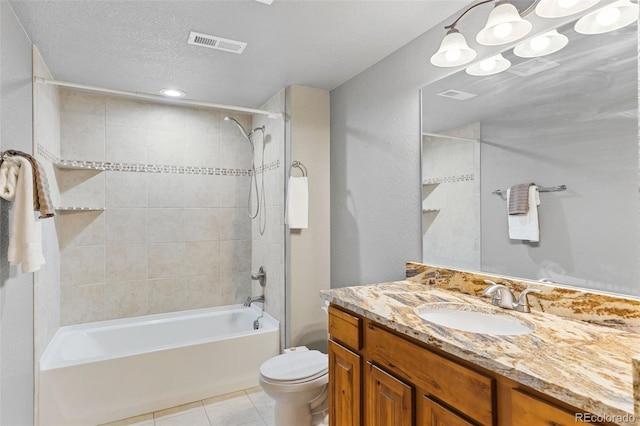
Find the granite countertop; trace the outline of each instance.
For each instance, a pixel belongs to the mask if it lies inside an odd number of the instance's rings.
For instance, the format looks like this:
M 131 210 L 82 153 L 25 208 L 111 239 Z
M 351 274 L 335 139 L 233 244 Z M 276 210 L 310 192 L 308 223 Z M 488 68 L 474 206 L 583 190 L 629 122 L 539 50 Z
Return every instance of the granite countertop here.
M 413 281 L 392 282 L 321 291 L 325 300 L 350 310 L 408 336 L 436 347 L 450 354 L 471 362 L 585 411 L 602 417 L 618 416 L 634 421 L 634 395 L 632 359 L 640 353 L 640 334 L 566 318 L 534 310 L 530 313 L 521 313 L 492 306 L 489 298 L 482 298 L 454 291 L 429 287 Z M 429 303 L 439 302 L 467 303 L 496 310 L 497 314 L 515 316 L 536 327 L 534 331 L 524 335 L 500 336 L 472 333 L 448 328 L 427 322 L 416 315 L 413 308 Z

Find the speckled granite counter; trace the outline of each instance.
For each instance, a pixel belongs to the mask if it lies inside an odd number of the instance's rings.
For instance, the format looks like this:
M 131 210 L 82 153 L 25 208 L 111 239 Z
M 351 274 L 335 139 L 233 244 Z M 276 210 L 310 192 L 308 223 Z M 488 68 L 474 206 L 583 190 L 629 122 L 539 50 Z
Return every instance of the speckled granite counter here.
M 605 327 L 537 311 L 527 314 L 495 308 L 498 314 L 518 316 L 535 325 L 535 331 L 527 335 L 501 336 L 477 334 L 451 329 L 424 321 L 414 313 L 414 308 L 427 303 L 444 302 L 466 303 L 494 308 L 489 299 L 427 285 L 414 281 L 393 282 L 322 291 L 322 296 L 325 300 L 348 309 L 406 335 L 523 384 L 576 407 L 599 416 L 614 416 L 634 420 L 634 393 L 632 359 L 640 354 L 640 335 L 611 327 Z

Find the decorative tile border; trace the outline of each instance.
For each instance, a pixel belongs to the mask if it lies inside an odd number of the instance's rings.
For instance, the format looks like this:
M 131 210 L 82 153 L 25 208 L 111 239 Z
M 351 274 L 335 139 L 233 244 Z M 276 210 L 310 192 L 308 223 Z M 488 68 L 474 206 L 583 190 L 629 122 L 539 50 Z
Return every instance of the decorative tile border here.
M 258 167 L 256 170 L 256 174 L 258 174 L 269 171 L 278 169 L 280 166 L 280 160 L 278 159 L 276 160 L 271 162 L 264 165 L 264 167 Z
M 465 175 L 449 176 L 443 177 L 426 179 L 423 181 L 423 185 L 435 184 L 444 183 L 449 183 L 465 181 L 472 181 L 475 179 L 474 174 L 467 174 Z

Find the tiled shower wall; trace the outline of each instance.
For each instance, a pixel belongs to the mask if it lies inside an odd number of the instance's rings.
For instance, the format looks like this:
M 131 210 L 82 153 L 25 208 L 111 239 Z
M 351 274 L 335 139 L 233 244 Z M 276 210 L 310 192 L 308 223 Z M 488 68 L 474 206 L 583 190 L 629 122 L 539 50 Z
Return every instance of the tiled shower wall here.
M 115 171 L 56 170 L 63 206 L 84 207 L 105 207 L 104 211 L 62 213 L 56 221 L 61 251 L 61 325 L 239 303 L 249 296 L 252 249 L 251 221 L 245 213 L 251 161 L 249 145 L 235 126 L 223 120 L 225 112 L 161 104 L 61 90 L 61 159 L 118 163 L 209 168 L 201 174 L 191 174 L 168 166 L 165 173 Z M 252 125 L 252 116 L 233 114 L 246 128 Z

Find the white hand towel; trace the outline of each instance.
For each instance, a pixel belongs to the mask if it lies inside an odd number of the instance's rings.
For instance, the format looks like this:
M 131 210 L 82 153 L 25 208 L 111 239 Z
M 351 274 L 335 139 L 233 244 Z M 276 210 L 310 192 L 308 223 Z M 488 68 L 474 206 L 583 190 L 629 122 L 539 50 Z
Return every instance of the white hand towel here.
M 307 177 L 298 177 L 290 176 L 289 180 L 286 209 L 287 209 L 286 222 L 291 229 L 304 229 L 308 228 L 308 184 Z
M 509 234 L 509 239 L 522 240 L 527 240 L 533 242 L 539 242 L 539 232 L 538 207 L 540 203 L 538 188 L 535 184 L 529 187 L 529 195 L 528 199 L 529 207 L 526 214 L 514 215 L 509 215 L 508 210 L 510 190 L 507 190 L 507 211 Z
M 13 156 L 11 161 L 4 161 L 0 167 L 0 197 L 14 203 L 11 219 L 11 232 L 8 251 L 8 262 L 13 265 L 20 265 L 23 273 L 38 271 L 45 262 L 43 254 L 41 224 L 35 220 L 33 208 L 33 185 L 32 168 L 28 159 L 18 156 Z

